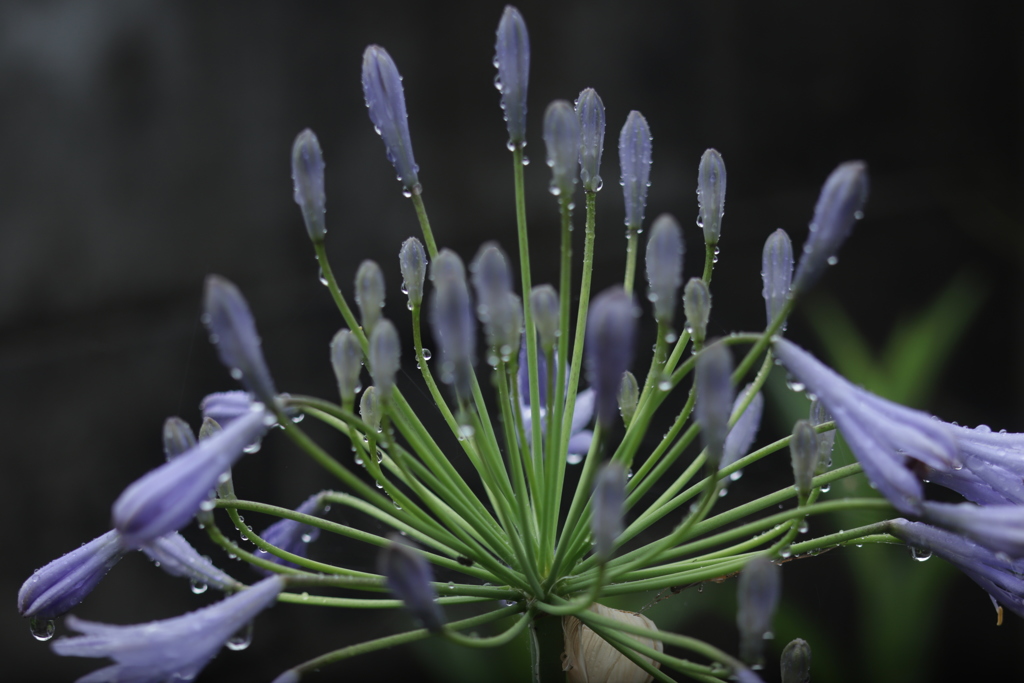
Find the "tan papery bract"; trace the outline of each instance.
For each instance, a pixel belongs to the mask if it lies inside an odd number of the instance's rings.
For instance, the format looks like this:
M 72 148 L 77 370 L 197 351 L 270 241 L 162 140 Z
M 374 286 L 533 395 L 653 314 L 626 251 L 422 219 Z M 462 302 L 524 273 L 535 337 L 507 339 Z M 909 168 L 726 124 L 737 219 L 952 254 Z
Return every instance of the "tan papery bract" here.
M 650 683 L 654 678 L 630 660 L 618 650 L 573 616 L 565 616 L 562 621 L 565 650 L 562 655 L 563 670 L 567 672 L 567 683 Z M 653 621 L 642 614 L 609 608 L 595 602 L 589 609 L 597 615 L 610 618 L 628 624 L 652 630 L 658 630 Z M 659 640 L 624 634 L 642 645 L 650 647 L 661 653 L 664 649 L 663 643 Z M 648 657 L 644 658 L 660 669 L 660 664 Z

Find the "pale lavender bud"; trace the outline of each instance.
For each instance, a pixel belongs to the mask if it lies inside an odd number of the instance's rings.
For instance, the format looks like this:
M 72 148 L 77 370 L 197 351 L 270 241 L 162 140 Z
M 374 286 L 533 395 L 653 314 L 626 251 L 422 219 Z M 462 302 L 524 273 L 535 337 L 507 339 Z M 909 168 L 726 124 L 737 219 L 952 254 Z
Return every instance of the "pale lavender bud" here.
M 764 403 L 764 396 L 759 392 L 754 395 L 743 414 L 738 418 L 726 436 L 723 449 L 723 456 L 718 469 L 722 469 L 730 465 L 748 453 L 756 437 L 762 418 Z M 750 383 L 737 396 L 731 409 L 734 414 L 751 388 Z
M 487 318 L 484 326 L 488 345 L 493 349 L 494 355 L 489 356 L 488 361 L 492 366 L 496 366 L 499 360 L 507 362 L 511 359 L 514 351 L 520 347 L 523 325 L 523 312 L 521 300 L 517 295 L 511 292 L 507 292 L 493 300 L 488 307 Z
M 410 307 L 419 307 L 422 302 L 427 264 L 427 257 L 423 246 L 417 238 L 411 236 L 403 244 L 400 251 L 400 268 L 403 278 L 403 290 L 408 296 Z
M 594 553 L 599 562 L 604 563 L 610 559 L 614 550 L 616 540 L 623 530 L 623 520 L 625 509 L 625 492 L 627 480 L 626 473 L 619 463 L 610 462 L 601 469 L 596 478 L 593 491 L 592 502 L 591 528 L 594 540 Z
M 556 196 L 571 198 L 575 187 L 580 145 L 580 131 L 578 118 L 570 103 L 564 100 L 556 100 L 549 104 L 545 113 L 543 135 L 547 151 L 547 162 L 552 171 L 550 190 Z
M 222 363 L 229 368 L 232 377 L 239 382 L 261 402 L 268 406 L 273 404 L 277 392 L 262 354 L 261 345 L 253 317 L 246 301 L 236 286 L 222 276 L 213 275 L 206 277 L 203 320 L 210 334 L 210 340 L 216 347 Z
M 215 421 L 220 426 L 226 426 L 235 419 L 250 412 L 253 402 L 249 392 L 237 390 L 236 391 L 218 392 L 210 394 L 203 398 L 200 407 L 204 418 L 209 418 Z M 199 436 L 202 438 L 202 425 Z
M 623 373 L 629 370 L 634 358 L 636 330 L 639 311 L 631 296 L 619 285 L 605 290 L 592 300 L 587 321 L 584 351 L 586 355 L 588 378 L 596 396 L 598 422 L 606 428 L 610 428 L 618 413 L 617 396 Z
M 386 577 L 388 587 L 395 596 L 404 602 L 407 609 L 422 622 L 427 629 L 435 633 L 440 632 L 444 625 L 444 618 L 440 607 L 436 600 L 436 591 L 432 585 L 433 573 L 428 562 L 418 549 L 400 535 L 394 533 L 389 535 L 389 543 L 381 549 L 378 559 L 379 573 Z
M 762 257 L 762 272 L 763 288 L 762 292 L 766 305 L 767 324 L 770 325 L 781 312 L 790 296 L 790 290 L 793 274 L 793 254 L 791 241 L 787 233 L 780 228 L 769 236 L 764 245 Z M 784 322 L 780 329 L 785 330 L 787 326 Z
M 699 210 L 697 225 L 703 229 L 706 244 L 710 246 L 717 245 L 720 237 L 722 219 L 724 215 L 724 208 L 726 188 L 726 169 L 721 155 L 716 149 L 707 149 L 702 156 L 698 172 L 698 186 L 697 190 Z
M 465 270 L 461 260 L 454 252 L 444 248 L 433 261 L 431 272 L 435 287 L 432 297 L 430 320 L 434 336 L 440 350 L 440 377 L 445 384 L 453 384 L 460 395 L 468 396 L 470 392 L 476 333 L 470 298 L 465 278 Z
M 707 462 L 711 468 L 717 470 L 723 457 L 725 440 L 729 429 L 728 425 L 734 400 L 734 393 L 731 377 L 733 366 L 730 349 L 723 343 L 717 342 L 703 349 L 697 357 L 694 377 L 696 396 L 696 419 L 701 428 L 702 439 L 707 452 Z
M 795 423 L 791 437 L 790 446 L 791 461 L 794 477 L 796 490 L 801 501 L 805 501 L 810 493 L 812 486 L 812 480 L 818 463 L 819 453 L 818 434 L 808 420 L 800 420 Z
M 617 396 L 619 411 L 625 426 L 628 428 L 635 413 L 638 405 L 640 388 L 637 381 L 633 373 L 626 371 L 622 376 Z
M 259 536 L 266 542 L 289 553 L 303 557 L 307 555 L 308 544 L 315 540 L 319 536 L 320 528 L 294 520 L 282 518 L 265 529 Z M 323 492 L 311 496 L 298 507 L 295 511 L 303 514 L 315 516 L 324 511 L 325 503 Z M 298 567 L 295 564 L 266 551 L 260 549 L 255 552 L 257 557 L 288 567 Z M 270 571 L 256 567 L 257 571 L 270 575 Z
M 534 286 L 530 295 L 530 300 L 535 326 L 544 353 L 550 355 L 560 335 L 560 312 L 558 292 L 549 284 Z
M 342 403 L 351 405 L 359 388 L 363 354 L 359 342 L 351 331 L 347 329 L 341 329 L 334 337 L 330 345 L 331 361 L 336 378 Z
M 810 233 L 804 244 L 792 286 L 793 293 L 799 294 L 808 290 L 823 273 L 826 267 L 837 262 L 837 252 L 848 237 L 855 223 L 862 215 L 862 210 L 867 198 L 869 188 L 866 163 L 862 161 L 843 162 L 830 174 L 821 191 L 809 229 Z
M 638 229 L 642 227 L 647 197 L 652 159 L 652 138 L 646 119 L 636 110 L 630 112 L 620 134 L 619 145 L 619 152 L 621 172 L 621 183 L 623 187 L 625 203 L 625 225 L 631 229 Z
M 682 231 L 677 221 L 670 214 L 661 214 L 653 223 L 647 243 L 646 258 L 647 276 L 649 285 L 647 298 L 653 303 L 655 318 L 659 324 L 671 328 L 679 289 L 682 285 L 684 246 Z
M 369 340 L 368 350 L 371 374 L 375 385 L 380 392 L 383 400 L 388 399 L 395 384 L 395 379 L 401 364 L 401 346 L 397 330 L 391 321 L 385 318 L 377 323 Z
M 832 429 L 818 434 L 818 456 L 815 474 L 821 474 L 832 466 L 832 454 L 835 442 L 836 430 Z M 816 427 L 833 420 L 832 416 L 821 401 L 816 396 L 811 402 L 809 417 L 810 423 Z
M 112 530 L 38 569 L 22 586 L 18 595 L 18 611 L 23 616 L 43 620 L 55 619 L 83 601 L 109 571 L 124 555 L 128 550 L 119 532 Z
M 320 145 L 316 136 L 310 129 L 305 129 L 296 137 L 292 151 L 292 177 L 294 185 L 294 199 L 301 209 L 308 234 L 314 243 L 322 242 L 326 233 L 325 216 L 324 162 Z
M 746 564 L 740 574 L 737 589 L 737 624 L 741 636 L 740 657 L 746 662 L 753 665 L 761 662 L 765 634 L 770 631 L 781 593 L 781 569 L 766 556 L 759 555 Z
M 707 285 L 701 278 L 691 278 L 685 287 L 683 296 L 684 312 L 687 322 L 687 328 L 695 344 L 699 346 L 703 343 L 706 337 L 711 308 L 711 294 Z
M 206 557 L 200 554 L 180 533 L 175 532 L 158 538 L 139 549 L 158 565 L 162 571 L 172 576 L 188 578 L 192 583 L 194 593 L 203 593 L 208 586 L 223 591 L 236 591 L 244 588 L 242 584 L 218 568 Z
M 599 173 L 605 133 L 605 110 L 602 100 L 593 88 L 585 88 L 579 95 L 575 104 L 575 110 L 578 117 L 580 132 L 579 161 L 580 167 L 580 179 L 586 192 L 598 192 L 603 184 Z
M 530 50 L 528 32 L 522 16 L 515 7 L 507 5 L 497 28 L 494 64 L 498 71 L 495 84 L 501 94 L 501 103 L 509 134 L 509 148 L 522 147 L 525 142 L 528 79 L 529 81 Z
M 377 388 L 371 385 L 363 393 L 360 400 L 359 411 L 361 420 L 375 432 L 381 432 L 381 422 L 383 415 L 380 393 Z
M 381 46 L 371 45 L 364 51 L 362 67 L 362 83 L 364 95 L 370 118 L 386 147 L 387 155 L 407 193 L 419 192 L 418 167 L 414 160 L 403 88 L 398 70 L 390 55 Z
M 371 260 L 365 260 L 360 264 L 355 277 L 355 299 L 360 311 L 361 322 L 365 333 L 370 335 L 381 316 L 385 300 L 385 283 L 383 274 L 378 264 Z
M 194 447 L 196 443 L 195 435 L 188 423 L 179 417 L 169 417 L 165 422 L 163 428 L 163 445 L 165 456 L 168 461 Z
M 472 281 L 477 294 L 478 311 L 482 322 L 486 322 L 487 308 L 490 302 L 501 297 L 505 294 L 512 291 L 512 277 L 507 258 L 497 242 L 488 242 L 481 246 L 469 268 L 472 276 Z
M 810 683 L 811 651 L 809 644 L 804 639 L 796 638 L 789 643 L 783 651 L 780 659 L 781 677 L 782 683 Z

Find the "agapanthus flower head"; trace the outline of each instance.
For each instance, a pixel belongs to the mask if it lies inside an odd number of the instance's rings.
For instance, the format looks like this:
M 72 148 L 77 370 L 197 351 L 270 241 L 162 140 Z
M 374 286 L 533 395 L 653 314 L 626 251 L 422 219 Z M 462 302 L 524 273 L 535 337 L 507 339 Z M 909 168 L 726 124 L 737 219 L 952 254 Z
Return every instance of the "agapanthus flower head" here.
M 117 531 L 112 530 L 39 568 L 21 587 L 18 594 L 18 610 L 22 616 L 40 619 L 53 619 L 63 614 L 84 600 L 99 582 L 129 549 Z
M 630 112 L 620 133 L 619 144 L 619 152 L 621 172 L 621 183 L 623 187 L 625 203 L 625 225 L 631 229 L 638 229 L 642 227 L 647 195 L 650 182 L 650 174 L 652 159 L 652 140 L 649 125 L 641 113 L 635 110 Z
M 174 576 L 188 578 L 192 583 L 194 592 L 202 592 L 209 586 L 222 591 L 236 591 L 244 588 L 242 584 L 217 567 L 206 557 L 202 555 L 178 532 L 173 532 L 142 546 L 140 550 L 159 566 L 164 572 Z
M 787 233 L 780 228 L 773 232 L 765 242 L 762 255 L 762 268 L 761 272 L 763 283 L 762 294 L 765 300 L 767 324 L 771 324 L 782 310 L 790 295 L 794 260 L 791 241 Z M 780 329 L 785 330 L 785 322 Z
M 389 543 L 382 548 L 378 559 L 379 573 L 386 577 L 388 587 L 424 625 L 429 631 L 440 632 L 444 625 L 444 618 L 437 600 L 436 591 L 432 585 L 433 573 L 427 560 L 411 543 L 398 534 L 390 534 Z
M 679 292 L 683 279 L 683 268 L 684 246 L 682 230 L 675 218 L 668 214 L 662 214 L 653 222 L 647 244 L 646 255 L 646 265 L 648 284 L 648 298 L 653 304 L 655 318 L 659 324 L 671 329 Z
M 695 344 L 699 347 L 705 341 L 711 310 L 711 293 L 706 283 L 700 278 L 689 279 L 684 289 L 683 302 L 687 328 Z
M 893 403 L 853 385 L 793 343 L 781 338 L 773 343 L 775 356 L 795 379 L 817 398 L 834 417 L 836 424 L 873 485 L 899 510 L 905 514 L 919 515 L 923 498 L 922 483 L 910 467 L 909 458 L 941 471 L 947 471 L 960 466 L 955 439 L 948 427 L 928 414 Z
M 397 373 L 401 366 L 401 346 L 397 330 L 392 322 L 386 318 L 380 320 L 375 326 L 369 340 L 368 350 L 372 376 L 374 384 L 381 393 L 381 397 L 385 400 L 389 398 L 394 387 Z
M 862 161 L 849 161 L 841 164 L 830 174 L 822 189 L 809 227 L 810 233 L 804 244 L 792 285 L 792 291 L 797 294 L 807 291 L 823 273 L 826 267 L 836 262 L 838 250 L 848 237 L 855 223 L 861 216 L 868 194 L 867 165 Z
M 469 394 L 475 356 L 474 351 L 476 332 L 470 297 L 465 278 L 465 269 L 461 260 L 455 253 L 444 248 L 434 260 L 431 271 L 434 288 L 430 313 L 431 326 L 440 350 L 440 377 L 444 383 L 454 385 L 459 394 L 465 396 Z
M 591 303 L 587 321 L 584 351 L 589 381 L 595 392 L 598 422 L 605 427 L 611 427 L 618 414 L 617 396 L 622 374 L 630 368 L 634 357 L 638 309 L 632 297 L 621 286 L 614 286 L 597 295 Z
M 781 679 L 783 683 L 810 683 L 811 651 L 809 644 L 801 638 L 795 638 L 784 649 L 780 659 Z
M 764 555 L 758 555 L 746 564 L 741 572 L 737 587 L 737 624 L 741 637 L 741 659 L 750 664 L 758 664 L 761 660 L 765 634 L 771 630 L 775 612 L 781 595 L 781 568 Z
M 718 342 L 710 345 L 701 351 L 697 358 L 694 377 L 696 395 L 695 414 L 697 422 L 700 426 L 708 464 L 714 469 L 718 469 L 724 454 L 724 450 L 734 398 L 734 391 L 731 379 L 733 368 L 731 352 L 725 344 Z
M 292 150 L 292 177 L 294 185 L 294 199 L 301 209 L 308 234 L 314 243 L 322 242 L 326 234 L 325 219 L 325 211 L 324 162 L 319 142 L 314 132 L 307 128 L 296 137 Z
M 620 415 L 621 415 L 625 426 L 628 428 L 636 411 L 639 400 L 640 388 L 635 376 L 631 372 L 627 371 L 622 376 L 617 397 Z
M 221 431 L 208 439 L 200 440 L 194 448 L 171 461 L 151 471 L 127 487 L 114 503 L 112 510 L 114 526 L 121 534 L 127 547 L 136 548 L 185 526 L 200 509 L 217 485 L 218 480 L 244 453 L 250 447 L 260 439 L 273 422 L 273 417 L 261 404 L 255 404 L 247 414 L 236 419 Z
M 701 157 L 698 172 L 698 186 L 697 190 L 699 210 L 697 225 L 702 228 L 706 244 L 710 246 L 717 245 L 720 237 L 722 219 L 724 215 L 724 210 L 726 187 L 726 171 L 724 161 L 720 153 L 714 149 L 707 149 Z
M 410 307 L 420 306 L 422 302 L 427 265 L 427 256 L 422 244 L 416 237 L 410 237 L 404 241 L 399 253 L 400 268 L 403 278 L 403 291 L 407 294 Z
M 362 85 L 367 108 L 375 129 L 384 141 L 388 158 L 395 168 L 399 180 L 407 192 L 419 192 L 418 167 L 414 159 L 403 88 L 401 77 L 393 60 L 384 48 L 373 44 L 364 50 L 362 66 Z
M 173 618 L 141 624 L 124 626 L 104 624 L 68 617 L 68 627 L 85 635 L 58 639 L 53 644 L 53 650 L 61 656 L 112 658 L 116 663 L 82 677 L 79 681 L 129 681 L 135 683 L 158 683 L 164 681 L 194 679 L 230 638 L 241 628 L 274 602 L 285 585 L 280 577 L 270 577 L 213 605 Z
M 548 284 L 533 286 L 530 296 L 530 302 L 533 314 L 535 327 L 544 353 L 550 355 L 560 335 L 560 314 L 558 294 L 554 287 Z
M 320 528 L 294 520 L 282 518 L 265 529 L 259 536 L 266 542 L 292 554 L 304 557 L 307 555 L 308 545 L 319 536 Z M 325 500 L 322 492 L 311 496 L 298 507 L 295 511 L 303 514 L 315 516 L 324 511 Z M 256 556 L 283 566 L 296 567 L 297 565 L 264 550 L 256 550 Z M 258 571 L 269 574 L 269 570 L 257 568 Z
M 1013 503 L 1024 506 L 1024 434 L 996 432 L 984 425 L 970 428 L 947 424 L 956 441 L 959 456 L 963 464 L 963 468 L 943 471 L 926 467 L 923 475 L 926 480 L 944 486 L 960 493 L 973 502 L 984 505 Z
M 251 411 L 253 404 L 252 396 L 246 391 L 234 390 L 236 391 L 218 392 L 205 396 L 200 405 L 204 419 L 208 418 L 213 420 L 221 427 L 226 426 L 239 417 L 247 414 Z
M 508 128 L 510 149 L 523 146 L 525 139 L 528 82 L 529 78 L 530 54 L 529 38 L 525 22 L 516 7 L 509 5 L 505 7 L 497 29 L 494 64 L 498 71 L 495 84 L 501 94 L 501 105 Z
M 163 426 L 163 446 L 166 459 L 170 460 L 193 447 L 196 443 L 195 435 L 188 423 L 179 417 L 168 417 Z
M 571 104 L 564 100 L 557 100 L 550 103 L 545 111 L 543 135 L 547 151 L 547 162 L 552 171 L 551 192 L 557 196 L 571 198 L 575 187 L 580 147 L 580 131 L 579 120 Z
M 259 400 L 268 406 L 273 405 L 277 393 L 262 353 L 260 341 L 252 314 L 242 294 L 234 284 L 221 276 L 211 275 L 206 278 L 203 318 L 222 363 L 229 368 L 231 375 Z
M 596 478 L 593 490 L 592 503 L 591 528 L 594 540 L 594 553 L 601 563 L 611 559 L 616 540 L 623 530 L 625 491 L 627 480 L 625 469 L 618 463 L 611 462 L 602 467 Z
M 796 489 L 801 501 L 805 500 L 810 493 L 812 486 L 812 480 L 818 464 L 819 456 L 818 434 L 808 420 L 800 420 L 795 423 L 791 437 L 790 444 L 791 461 Z
M 355 278 L 355 299 L 359 308 L 362 326 L 367 336 L 371 335 L 376 324 L 382 315 L 382 311 L 385 301 L 385 283 L 383 273 L 378 264 L 371 260 L 364 260 L 357 270 Z
M 359 341 L 349 329 L 341 329 L 334 337 L 330 345 L 331 364 L 336 377 L 340 396 L 343 403 L 352 404 L 360 384 L 360 376 L 363 365 L 363 353 Z
M 579 120 L 580 138 L 579 150 L 580 178 L 586 192 L 596 192 L 602 189 L 603 183 L 599 173 L 605 133 L 605 108 L 599 94 L 592 88 L 585 88 L 579 95 L 575 104 L 575 111 Z
M 748 453 L 755 439 L 761 423 L 764 404 L 764 395 L 758 391 L 751 399 L 746 409 L 729 430 L 723 446 L 723 455 L 718 469 L 727 467 Z M 744 401 L 751 388 L 749 384 L 737 395 L 732 408 L 732 414 L 736 412 Z

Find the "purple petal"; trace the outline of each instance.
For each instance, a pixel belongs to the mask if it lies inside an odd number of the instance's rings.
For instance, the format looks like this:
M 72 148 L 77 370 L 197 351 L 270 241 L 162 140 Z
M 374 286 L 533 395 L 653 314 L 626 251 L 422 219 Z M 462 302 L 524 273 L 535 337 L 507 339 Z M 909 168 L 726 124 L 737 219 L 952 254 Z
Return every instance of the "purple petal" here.
M 364 52 L 362 66 L 362 83 L 366 105 L 375 128 L 384 141 L 388 158 L 394 166 L 400 180 L 405 188 L 410 191 L 418 190 L 418 167 L 414 160 L 403 88 L 400 75 L 394 62 L 384 48 L 372 44 Z
M 212 419 L 218 423 L 221 427 L 225 427 L 239 417 L 247 414 L 252 411 L 253 402 L 250 394 L 245 391 L 228 391 L 209 394 L 201 401 L 200 408 L 204 417 Z
M 201 555 L 180 533 L 175 532 L 157 539 L 139 548 L 165 572 L 173 576 L 188 578 L 198 585 L 211 586 L 222 591 L 236 591 L 243 585 L 218 568 L 207 558 Z

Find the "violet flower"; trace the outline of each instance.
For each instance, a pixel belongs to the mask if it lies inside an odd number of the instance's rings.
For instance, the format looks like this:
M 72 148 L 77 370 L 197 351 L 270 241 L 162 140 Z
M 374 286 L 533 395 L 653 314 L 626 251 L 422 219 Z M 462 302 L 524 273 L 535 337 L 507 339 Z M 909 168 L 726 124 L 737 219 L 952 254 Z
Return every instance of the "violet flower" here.
M 421 305 L 428 261 L 422 244 L 416 237 L 410 237 L 403 242 L 399 256 L 400 268 L 403 278 L 403 284 L 402 291 L 407 294 L 410 309 Z
M 1024 506 L 1024 434 L 995 432 L 983 425 L 974 429 L 947 424 L 955 439 L 963 465 L 963 469 L 943 471 L 925 467 L 924 476 L 926 480 L 957 491 L 973 502 L 986 505 L 1012 503 Z
M 101 681 L 120 681 L 126 683 L 159 683 L 172 680 L 193 680 L 233 635 L 273 602 L 284 587 L 284 581 L 278 577 L 270 577 L 213 605 L 173 618 L 136 625 L 111 625 L 68 617 L 67 626 L 85 635 L 58 639 L 51 647 L 61 656 L 108 657 L 117 662 L 79 679 L 79 683 L 97 683 Z
M 432 584 L 433 573 L 428 562 L 419 550 L 397 533 L 392 533 L 389 537 L 389 543 L 382 548 L 378 559 L 379 573 L 386 577 L 388 587 L 423 624 L 430 631 L 436 633 L 443 629 L 444 619 L 442 611 L 436 600 L 437 594 Z
M 516 7 L 509 5 L 505 7 L 497 29 L 494 64 L 498 71 L 495 85 L 501 94 L 501 104 L 509 135 L 509 148 L 523 147 L 525 141 L 527 98 L 527 91 L 529 78 L 530 52 L 529 38 L 525 22 Z
M 760 662 L 764 644 L 764 635 L 771 629 L 774 616 L 781 594 L 781 568 L 764 555 L 759 555 L 750 560 L 741 571 L 737 587 L 737 624 L 741 637 L 741 658 L 752 666 Z
M 593 490 L 592 503 L 591 527 L 594 540 L 594 554 L 602 564 L 611 558 L 616 540 L 623 530 L 625 491 L 627 479 L 625 469 L 618 463 L 610 462 L 603 467 L 597 475 Z
M 395 384 L 397 373 L 401 366 L 401 345 L 396 328 L 390 320 L 383 318 L 375 326 L 373 332 L 370 336 L 368 350 L 372 377 L 376 386 L 385 400 L 389 399 Z
M 726 169 L 721 155 L 716 149 L 707 149 L 701 157 L 698 172 L 698 186 L 697 190 L 699 209 L 697 224 L 703 231 L 706 245 L 712 246 L 717 245 L 720 237 L 722 219 L 724 215 L 724 204 L 726 189 Z
M 362 83 L 364 95 L 370 118 L 376 131 L 382 138 L 385 145 L 388 159 L 394 166 L 399 179 L 408 193 L 419 192 L 418 167 L 414 160 L 403 88 L 401 77 L 393 60 L 384 48 L 376 45 L 369 45 L 364 52 L 362 66 Z
M 652 224 L 646 250 L 646 265 L 648 284 L 648 299 L 652 302 L 655 318 L 660 325 L 671 329 L 679 291 L 683 281 L 684 244 L 682 230 L 677 221 L 670 214 L 661 214 Z
M 460 258 L 451 250 L 443 249 L 434 260 L 430 271 L 434 285 L 430 313 L 430 321 L 434 336 L 440 351 L 440 378 L 445 383 L 454 385 L 459 395 L 469 396 L 474 360 L 474 350 L 476 333 L 470 297 L 465 277 L 465 268 Z
M 294 520 L 282 518 L 265 529 L 260 535 L 264 541 L 294 555 L 306 557 L 308 544 L 319 536 L 320 528 Z M 319 514 L 326 508 L 322 491 L 311 496 L 297 508 L 296 512 L 314 516 Z M 257 557 L 288 567 L 298 567 L 295 564 L 259 548 L 255 553 Z M 257 571 L 270 575 L 270 571 L 256 566 Z
M 143 545 L 140 549 L 165 572 L 173 576 L 188 578 L 193 584 L 193 591 L 201 594 L 208 586 L 223 591 L 236 591 L 243 588 L 242 584 L 212 564 L 211 560 L 201 555 L 180 533 L 174 532 Z
M 587 321 L 584 350 L 589 381 L 596 394 L 596 400 L 598 421 L 608 429 L 618 415 L 617 395 L 623 373 L 629 370 L 634 356 L 638 309 L 630 295 L 620 286 L 614 286 L 605 290 L 592 300 Z
M 212 419 L 222 427 L 226 427 L 236 419 L 251 412 L 253 405 L 252 398 L 248 392 L 239 390 L 220 392 L 207 395 L 200 404 L 200 408 L 204 417 Z
M 564 100 L 557 100 L 550 103 L 545 111 L 543 137 L 546 145 L 548 166 L 552 169 L 551 193 L 570 201 L 575 188 L 577 177 L 577 168 L 580 152 L 580 125 L 578 117 L 571 104 Z
M 605 133 L 605 108 L 600 97 L 593 88 L 585 88 L 579 95 L 575 104 L 575 112 L 578 118 L 580 131 L 579 160 L 580 167 L 579 176 L 586 192 L 598 192 L 602 187 L 603 183 L 599 173 Z
M 761 272 L 763 283 L 762 294 L 765 300 L 767 325 L 771 325 L 781 312 L 790 296 L 794 259 L 791 241 L 787 233 L 780 228 L 771 234 L 766 241 L 762 253 L 762 268 Z M 780 329 L 785 330 L 786 326 L 784 322 Z
M 725 445 L 734 399 L 734 391 L 731 379 L 733 368 L 731 353 L 728 347 L 722 343 L 715 343 L 705 348 L 697 357 L 694 375 L 694 381 L 696 394 L 695 417 L 701 429 L 702 440 L 707 453 L 707 461 L 710 466 L 717 470 L 723 458 Z
M 326 235 L 325 214 L 324 162 L 319 142 L 314 132 L 307 128 L 296 137 L 292 151 L 292 175 L 294 186 L 294 199 L 301 209 L 308 234 L 314 243 L 321 243 Z
M 652 159 L 651 132 L 646 120 L 639 111 L 631 111 L 620 133 L 619 144 L 619 152 L 621 172 L 621 184 L 623 188 L 625 203 L 625 223 L 627 228 L 635 230 L 642 227 L 647 197 Z
M 1024 506 L 1013 504 L 985 505 L 981 506 L 970 503 L 954 504 L 924 501 L 922 518 L 927 523 L 960 533 L 988 549 L 998 553 L 1005 553 L 1013 557 L 1024 557 Z
M 739 416 L 734 424 L 729 430 L 724 442 L 722 458 L 718 469 L 723 469 L 748 454 L 755 439 L 761 423 L 764 405 L 764 395 L 759 392 L 754 395 L 743 414 Z M 732 407 L 733 415 L 743 402 L 751 386 L 749 383 L 737 396 Z M 732 477 L 738 478 L 735 472 Z

